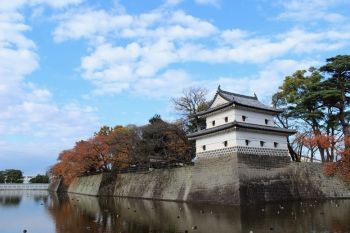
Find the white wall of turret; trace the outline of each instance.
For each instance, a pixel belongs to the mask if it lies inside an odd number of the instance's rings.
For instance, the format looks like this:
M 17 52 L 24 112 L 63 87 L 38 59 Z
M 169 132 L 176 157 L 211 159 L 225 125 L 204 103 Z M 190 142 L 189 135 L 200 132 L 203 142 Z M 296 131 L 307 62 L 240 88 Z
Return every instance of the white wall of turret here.
M 239 146 L 246 146 L 259 148 L 278 149 L 282 149 L 287 150 L 287 140 L 286 136 L 282 135 L 275 134 L 271 134 L 268 132 L 261 132 L 263 133 L 244 131 L 241 130 L 236 132 L 236 145 Z
M 274 121 L 274 117 L 270 114 L 269 114 L 258 112 L 249 111 L 241 109 L 232 109 L 234 108 L 222 112 L 216 113 L 213 115 L 208 116 L 206 119 L 206 124 L 207 128 L 210 128 L 218 126 L 229 123 L 235 121 L 239 122 L 243 122 L 261 125 L 271 126 L 275 126 Z
M 217 96 L 216 97 L 214 101 L 211 105 L 211 108 L 227 103 L 229 102 L 223 98 L 219 95 Z
M 216 113 L 213 115 L 207 117 L 206 120 L 206 128 L 210 128 L 218 126 L 232 122 L 236 119 L 235 112 L 235 110 L 234 109 L 230 109 L 223 112 Z M 227 121 L 225 120 L 226 118 L 227 120 Z
M 196 153 L 198 153 L 216 150 L 232 147 L 240 146 L 245 147 L 249 147 L 269 149 L 274 149 L 287 150 L 286 136 L 265 132 L 259 133 L 261 132 L 245 131 L 240 130 L 238 131 L 231 131 L 225 132 L 225 131 L 211 135 L 207 135 L 204 137 L 196 139 Z
M 217 134 L 211 135 L 207 135 L 204 137 L 196 139 L 196 151 L 197 153 L 202 152 L 215 150 L 224 148 L 237 146 L 236 139 L 236 133 L 235 131 L 232 131 L 228 132 L 221 132 Z M 226 146 L 225 142 L 227 142 Z

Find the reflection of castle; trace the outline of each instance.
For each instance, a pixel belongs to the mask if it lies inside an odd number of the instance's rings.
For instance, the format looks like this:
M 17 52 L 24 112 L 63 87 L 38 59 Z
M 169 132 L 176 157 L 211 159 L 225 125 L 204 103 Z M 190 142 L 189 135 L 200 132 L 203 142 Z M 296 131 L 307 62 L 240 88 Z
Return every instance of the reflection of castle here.
M 212 157 L 235 152 L 250 154 L 271 155 L 277 155 L 288 156 L 287 141 L 287 136 L 295 133 L 295 131 L 287 129 L 276 127 L 274 123 L 274 117 L 282 111 L 263 104 L 258 99 L 256 95 L 252 96 L 241 95 L 221 90 L 219 86 L 215 96 L 207 110 L 197 113 L 198 117 L 206 119 L 206 129 L 188 135 L 190 140 L 196 140 L 196 154 L 197 158 L 206 157 Z

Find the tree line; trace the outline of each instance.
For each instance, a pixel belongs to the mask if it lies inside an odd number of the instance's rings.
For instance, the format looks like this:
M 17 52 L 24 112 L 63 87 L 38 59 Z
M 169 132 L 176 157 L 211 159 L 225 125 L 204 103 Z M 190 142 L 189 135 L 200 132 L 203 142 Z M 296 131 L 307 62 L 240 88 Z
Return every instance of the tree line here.
M 133 169 L 154 167 L 161 166 L 175 166 L 181 164 L 189 164 L 194 154 L 194 148 L 192 143 L 187 139 L 186 134 L 180 122 L 169 123 L 161 119 L 160 115 L 156 115 L 150 119 L 148 124 L 144 126 L 137 126 L 133 125 L 112 127 L 104 126 L 89 139 L 76 142 L 75 146 L 71 149 L 63 151 L 59 154 L 58 161 L 51 169 L 51 174 L 55 176 L 63 177 L 65 184 L 69 184 L 77 176 L 107 172 L 112 172 L 116 173 L 124 169 Z
M 21 170 L 13 169 L 8 169 L 0 171 L 0 183 L 23 183 L 23 174 Z
M 23 171 L 16 169 L 7 169 L 5 170 L 0 170 L 0 183 L 23 183 L 24 181 Z M 29 180 L 29 183 L 49 183 L 49 177 L 47 174 L 43 175 L 38 174 L 37 176 L 33 177 Z

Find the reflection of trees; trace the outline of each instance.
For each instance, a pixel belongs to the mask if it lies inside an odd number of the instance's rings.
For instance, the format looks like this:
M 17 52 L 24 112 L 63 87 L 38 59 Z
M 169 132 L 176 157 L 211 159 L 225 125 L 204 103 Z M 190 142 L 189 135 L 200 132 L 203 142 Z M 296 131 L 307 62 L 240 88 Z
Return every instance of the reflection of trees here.
M 64 233 L 71 232 L 69 233 L 92 232 L 117 232 L 122 231 L 123 225 L 128 225 L 120 219 L 115 212 L 111 212 L 106 210 L 107 209 L 101 210 L 99 206 L 99 202 L 97 198 L 88 196 L 65 194 L 58 196 L 55 194 L 51 194 L 51 198 L 52 202 L 49 205 L 49 211 L 53 218 L 56 224 L 56 233 Z M 144 231 L 139 231 L 137 227 L 134 232 L 146 232 Z
M 316 202 L 294 202 L 281 204 L 273 204 L 249 206 L 224 206 L 189 204 L 173 202 L 155 201 L 121 198 L 94 197 L 79 195 L 67 195 L 59 196 L 53 194 L 47 206 L 56 224 L 56 233 L 105 232 L 127 232 L 131 233 L 156 232 L 191 232 L 192 226 L 198 226 L 197 232 L 248 232 L 252 230 L 255 233 L 270 232 L 272 227 L 274 232 L 288 232 L 292 233 L 311 232 L 350 232 L 350 201 Z
M 29 197 L 35 201 L 35 202 L 46 203 L 48 202 L 48 195 L 47 191 L 43 190 L 1 190 L 0 195 L 0 205 L 3 206 L 18 206 L 21 202 L 24 196 L 25 197 Z
M 9 207 L 14 206 L 18 206 L 20 204 L 22 197 L 23 196 L 0 196 L 0 205 L 3 206 Z
M 146 232 L 175 232 L 191 230 L 192 226 L 196 225 L 201 228 L 201 232 L 230 232 L 235 229 L 240 230 L 240 224 L 239 207 L 225 207 L 226 211 L 222 212 L 222 206 L 217 207 L 213 206 L 193 205 L 190 206 L 183 203 L 169 202 L 151 201 L 131 199 L 109 198 L 98 198 L 80 195 L 68 195 L 51 197 L 52 201 L 49 205 L 49 211 L 56 223 L 56 229 L 57 233 L 64 233 L 68 232 L 73 233 L 87 232 L 87 228 L 91 232 L 135 232 L 139 233 Z

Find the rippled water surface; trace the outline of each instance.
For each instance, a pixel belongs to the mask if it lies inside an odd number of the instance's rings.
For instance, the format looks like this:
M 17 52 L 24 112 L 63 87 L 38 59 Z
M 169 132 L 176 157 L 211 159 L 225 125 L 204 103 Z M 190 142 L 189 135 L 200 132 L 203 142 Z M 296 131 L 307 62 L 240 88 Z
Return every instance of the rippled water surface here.
M 256 233 L 263 232 L 288 232 L 292 233 L 311 232 L 315 233 L 326 232 L 350 232 L 350 200 L 343 200 L 320 202 L 315 201 L 282 203 L 253 206 L 225 206 L 203 205 L 121 198 L 98 198 L 80 195 L 58 195 L 44 191 L 0 191 L 0 233 L 22 233 L 25 228 L 28 233 L 80 233 L 87 232 L 110 233 L 127 232 L 132 233 L 155 232 L 201 232 L 205 233 L 238 232 Z

